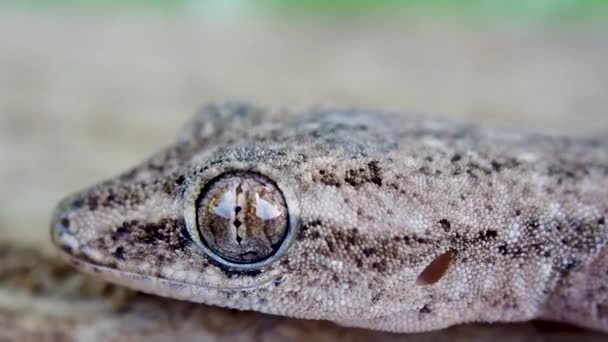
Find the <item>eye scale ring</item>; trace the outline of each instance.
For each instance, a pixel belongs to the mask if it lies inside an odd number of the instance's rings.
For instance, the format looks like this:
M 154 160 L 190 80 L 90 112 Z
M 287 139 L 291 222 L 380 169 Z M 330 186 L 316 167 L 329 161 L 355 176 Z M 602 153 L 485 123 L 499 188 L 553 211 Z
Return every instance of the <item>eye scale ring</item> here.
M 246 265 L 261 262 L 273 256 L 280 248 L 289 233 L 290 219 L 286 201 L 283 194 L 272 180 L 258 173 L 241 171 L 224 173 L 209 181 L 202 189 L 196 201 L 196 230 L 202 243 L 211 253 L 216 254 L 211 256 L 230 263 Z

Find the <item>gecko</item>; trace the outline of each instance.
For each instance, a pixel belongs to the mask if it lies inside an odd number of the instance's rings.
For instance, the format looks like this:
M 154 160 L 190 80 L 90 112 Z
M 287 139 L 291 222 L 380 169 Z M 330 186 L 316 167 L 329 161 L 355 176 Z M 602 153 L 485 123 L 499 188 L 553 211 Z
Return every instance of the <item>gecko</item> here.
M 424 332 L 469 322 L 511 322 L 537 319 L 564 322 L 608 333 L 608 139 L 601 135 L 585 137 L 451 121 L 419 114 L 402 114 L 350 108 L 312 108 L 297 110 L 263 107 L 248 103 L 234 102 L 203 107 L 180 131 L 177 141 L 126 172 L 62 199 L 51 222 L 51 240 L 76 268 L 115 283 L 151 294 L 199 303 L 306 319 L 327 320 L 346 326 L 398 332 Z

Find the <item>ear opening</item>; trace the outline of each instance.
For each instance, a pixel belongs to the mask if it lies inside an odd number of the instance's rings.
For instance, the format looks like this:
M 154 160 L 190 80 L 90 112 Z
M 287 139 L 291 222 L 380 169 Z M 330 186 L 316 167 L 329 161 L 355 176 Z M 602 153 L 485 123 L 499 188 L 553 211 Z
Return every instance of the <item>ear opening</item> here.
M 437 283 L 445 275 L 451 264 L 454 258 L 455 253 L 452 249 L 448 251 L 439 255 L 428 264 L 424 269 L 418 276 L 416 280 L 416 285 L 431 285 Z

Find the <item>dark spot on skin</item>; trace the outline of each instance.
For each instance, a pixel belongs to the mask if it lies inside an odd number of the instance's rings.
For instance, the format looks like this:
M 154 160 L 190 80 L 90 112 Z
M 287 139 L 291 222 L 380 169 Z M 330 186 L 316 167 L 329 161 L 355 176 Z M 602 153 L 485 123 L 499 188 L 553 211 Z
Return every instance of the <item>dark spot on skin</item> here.
M 99 200 L 98 196 L 92 195 L 87 198 L 87 203 L 89 210 L 94 211 L 95 211 L 98 209 L 99 205 Z
M 157 222 L 150 222 L 142 223 L 136 220 L 126 221 L 114 231 L 111 235 L 112 240 L 129 239 L 124 242 L 135 244 L 147 244 L 154 245 L 163 244 L 168 246 L 174 250 L 184 250 L 188 243 L 188 240 L 183 233 L 185 226 L 183 222 L 179 220 L 164 218 Z
M 481 172 L 487 175 L 491 174 L 491 170 L 478 164 L 473 162 L 469 162 L 467 165 L 468 169 L 467 170 L 467 174 L 471 177 L 477 179 L 478 177 L 477 173 L 475 172 Z
M 353 187 L 357 187 L 366 183 L 372 183 L 378 186 L 382 186 L 383 182 L 381 174 L 381 169 L 378 161 L 371 161 L 366 165 L 368 166 L 367 171 L 365 168 L 351 169 L 347 170 L 344 177 L 344 181 Z
M 430 175 L 431 173 L 431 171 L 429 167 L 428 166 L 424 166 L 419 169 L 419 171 L 420 173 L 426 176 Z
M 343 246 L 347 251 L 359 245 L 357 236 L 359 231 L 355 228 L 351 230 L 344 230 L 346 231 L 339 230 L 334 233 L 334 237 L 337 242 Z
M 399 235 L 395 236 L 394 235 L 393 240 L 396 242 L 400 242 L 402 238 L 400 237 L 402 236 L 397 236 Z
M 333 274 L 332 277 L 332 282 L 337 283 L 341 282 L 340 281 L 340 279 L 338 275 L 337 274 Z
M 551 256 L 551 251 L 547 249 L 546 250 L 546 245 L 541 243 L 535 243 L 531 245 L 531 246 L 535 252 L 536 255 L 547 258 Z
M 175 184 L 177 184 L 179 186 L 183 185 L 185 181 L 185 177 L 183 175 L 181 176 L 180 176 L 176 179 Z
M 570 260 L 565 263 L 561 265 L 561 268 L 562 274 L 566 274 L 571 272 L 574 268 L 578 266 L 578 261 L 574 260 Z
M 106 199 L 106 202 L 111 203 L 115 202 L 116 201 L 116 197 L 114 193 L 111 191 L 110 190 Z
M 353 170 L 347 170 L 344 180 L 346 182 L 352 186 L 355 187 L 360 185 L 366 182 L 365 178 L 362 175 L 360 171 L 352 169 Z
M 430 241 L 422 237 L 418 237 L 414 240 L 420 244 L 425 244 L 429 242 Z
M 449 232 L 451 228 L 451 222 L 449 220 L 445 219 L 441 219 L 439 222 L 441 226 L 444 231 Z
M 375 253 L 375 249 L 373 248 L 364 248 L 363 251 L 362 251 L 365 256 L 369 258 L 371 255 Z
M 432 311 L 429 307 L 428 305 L 425 305 L 419 310 L 420 314 L 428 314 L 432 312 Z
M 383 273 L 387 271 L 387 268 L 385 263 L 383 262 L 375 262 L 371 264 L 372 269 L 373 269 L 379 272 L 379 273 Z
M 334 253 L 335 251 L 335 247 L 334 243 L 330 240 L 326 241 L 326 243 L 330 252 L 330 253 Z
M 132 221 L 125 221 L 112 232 L 111 235 L 112 240 L 115 241 L 126 235 L 128 233 L 135 227 L 139 225 L 139 221 L 135 220 L 130 220 Z
M 493 230 L 489 230 L 485 232 L 485 237 L 490 238 L 495 238 L 497 235 L 497 231 Z
M 524 253 L 524 249 L 521 249 L 523 248 L 519 246 L 502 244 L 498 246 L 498 251 L 500 255 L 513 257 L 511 258 L 516 259 L 517 259 L 521 257 Z
M 113 256 L 117 259 L 124 261 L 125 260 L 124 251 L 124 247 L 122 246 L 118 246 L 114 251 L 113 253 L 112 251 L 112 256 Z
M 312 231 L 309 235 L 310 239 L 318 239 L 320 238 L 320 234 L 319 232 L 315 230 L 316 231 Z
M 521 216 L 522 212 L 522 211 L 518 209 L 517 211 L 516 209 L 515 215 L 517 216 Z
M 324 224 L 319 220 L 314 220 L 303 224 L 301 229 L 300 232 L 300 239 L 308 238 L 311 239 L 318 239 L 320 236 L 319 230 L 313 228 L 317 228 L 320 227 Z
M 502 164 L 501 164 L 495 160 L 492 160 L 491 163 L 491 165 L 494 171 L 496 172 L 500 172 L 502 167 Z
M 511 255 L 516 259 L 521 257 L 524 252 L 522 248 L 523 247 L 517 246 L 512 246 L 511 250 L 510 251 Z
M 459 154 L 454 154 L 451 159 L 451 163 L 455 163 L 460 161 L 462 158 L 463 157 Z
M 377 161 L 372 161 L 368 163 L 368 167 L 370 171 L 371 177 L 371 182 L 377 185 L 378 186 L 382 186 L 381 170 L 379 166 L 379 162 Z
M 341 186 L 341 182 L 335 173 L 326 171 L 327 170 L 320 170 L 318 175 L 313 176 L 313 181 L 317 181 L 329 186 L 339 187 Z
M 600 217 L 602 218 L 598 219 L 598 225 L 605 225 L 606 222 L 605 217 Z
M 533 218 L 525 222 L 525 226 L 528 228 L 533 229 L 538 229 L 540 226 L 540 224 L 538 220 L 539 219 Z
M 382 293 L 380 292 L 375 293 L 372 297 L 371 300 L 371 302 L 372 304 L 376 304 L 381 298 L 382 297 Z

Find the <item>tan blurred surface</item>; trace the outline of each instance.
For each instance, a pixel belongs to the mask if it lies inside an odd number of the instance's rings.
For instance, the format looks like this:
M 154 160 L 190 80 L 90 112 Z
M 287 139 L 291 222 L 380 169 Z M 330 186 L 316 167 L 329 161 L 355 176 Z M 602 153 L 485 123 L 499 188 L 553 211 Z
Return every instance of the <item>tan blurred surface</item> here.
M 3 196 L 0 206 L 0 235 L 3 257 L 0 261 L 0 326 L 35 338 L 37 330 L 44 338 L 76 331 L 86 337 L 100 331 L 115 337 L 146 332 L 157 338 L 179 332 L 185 338 L 215 331 L 209 324 L 249 324 L 240 339 L 268 340 L 294 336 L 304 339 L 311 330 L 328 340 L 342 337 L 401 339 L 407 337 L 340 329 L 330 325 L 239 313 L 140 296 L 107 286 L 70 272 L 57 260 L 48 238 L 48 223 L 54 204 L 65 194 L 119 172 L 172 141 L 179 126 L 200 104 L 235 98 L 270 105 L 308 105 L 326 103 L 432 113 L 443 116 L 495 122 L 510 125 L 580 131 L 608 131 L 608 41 L 602 28 L 563 26 L 556 27 L 439 23 L 419 19 L 372 23 L 293 20 L 270 21 L 238 20 L 231 22 L 193 17 L 130 17 L 23 15 L 0 14 L 0 186 Z M 417 338 L 514 338 L 520 340 L 538 340 L 549 337 L 600 338 L 592 333 L 580 332 L 575 335 L 543 334 L 529 324 L 459 327 L 446 334 L 423 335 Z M 108 298 L 121 291 L 128 295 Z M 210 314 L 219 322 L 208 322 Z M 118 309 L 108 302 L 119 301 Z M 226 340 L 235 336 L 218 334 Z

